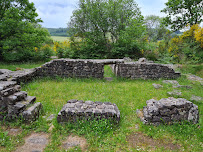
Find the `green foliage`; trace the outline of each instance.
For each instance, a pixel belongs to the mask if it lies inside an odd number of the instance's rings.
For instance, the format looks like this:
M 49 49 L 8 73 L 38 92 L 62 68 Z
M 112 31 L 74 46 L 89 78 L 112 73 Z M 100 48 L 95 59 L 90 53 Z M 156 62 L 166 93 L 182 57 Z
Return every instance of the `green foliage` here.
M 175 31 L 181 29 L 185 27 L 189 24 L 190 26 L 201 23 L 202 19 L 203 11 L 203 4 L 202 0 L 168 0 L 168 2 L 164 4 L 166 4 L 166 8 L 161 11 L 168 14 L 166 18 L 164 19 L 166 24 L 169 25 L 171 25 L 171 28 Z
M 151 42 L 152 41 L 156 42 L 158 40 L 162 40 L 164 36 L 164 35 L 167 31 L 167 30 L 163 23 L 163 18 L 161 18 L 158 16 L 152 15 L 148 15 L 150 16 L 146 16 L 145 19 L 145 23 L 147 31 L 148 38 Z
M 37 23 L 42 21 L 40 19 L 36 19 L 37 15 L 36 10 L 34 6 L 34 3 L 29 3 L 29 1 L 27 0 L 20 1 L 18 0 L 7 0 L 9 1 L 4 1 L 0 3 L 0 15 L 1 13 L 0 20 L 0 55 L 3 60 L 8 61 L 26 61 L 33 60 L 33 59 L 36 54 L 35 49 L 33 48 L 38 47 L 38 48 L 42 46 L 42 43 L 46 41 L 49 35 L 47 30 L 42 28 L 41 27 L 41 26 Z
M 81 42 L 75 41 L 73 37 L 71 40 L 71 48 L 74 52 L 73 57 L 78 58 L 121 58 L 125 56 L 129 56 L 134 57 L 140 54 L 141 41 L 138 39 L 144 37 L 145 33 L 145 28 L 143 25 L 143 17 L 136 3 L 132 0 L 112 0 L 108 1 L 104 0 L 79 0 L 79 8 L 73 12 L 73 15 L 69 24 L 69 33 L 76 38 L 80 37 L 82 39 Z
M 6 146 L 10 145 L 10 140 L 11 140 L 9 136 L 8 137 L 8 132 L 1 132 L 0 130 L 0 146 Z

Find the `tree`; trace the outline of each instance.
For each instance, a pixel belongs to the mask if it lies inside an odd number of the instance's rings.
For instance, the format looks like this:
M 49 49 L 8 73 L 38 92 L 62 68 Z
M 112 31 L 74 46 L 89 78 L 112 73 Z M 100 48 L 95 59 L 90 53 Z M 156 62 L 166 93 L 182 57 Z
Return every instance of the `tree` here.
M 145 19 L 145 23 L 147 31 L 149 37 L 148 39 L 152 41 L 155 41 L 163 39 L 164 36 L 167 31 L 166 26 L 164 26 L 163 22 L 163 18 L 161 18 L 158 16 L 152 15 L 148 15 L 150 16 L 146 16 Z
M 167 25 L 171 25 L 171 28 L 175 31 L 183 28 L 188 25 L 190 26 L 201 23 L 203 20 L 202 16 L 203 12 L 203 1 L 201 0 L 168 0 L 168 2 L 166 4 L 166 8 L 161 11 L 169 15 L 165 18 L 165 22 Z
M 34 3 L 31 3 L 27 0 L 0 0 L 0 58 L 9 61 L 13 61 L 32 60 L 32 59 L 36 53 L 34 48 L 37 47 L 39 48 L 43 42 L 45 42 L 46 39 L 48 35 L 48 31 L 42 28 L 41 27 L 38 23 L 43 21 L 39 19 L 37 19 L 38 13 L 37 15 L 36 10 L 34 6 Z
M 136 3 L 132 0 L 79 0 L 79 8 L 74 11 L 69 23 L 70 35 L 74 35 L 78 37 L 82 38 L 83 44 L 85 44 L 79 47 L 89 51 L 85 53 L 88 56 L 83 56 L 83 58 L 89 57 L 92 58 L 102 58 L 100 57 L 107 58 L 112 57 L 112 49 L 115 44 L 122 41 L 123 44 L 125 41 L 131 41 L 132 39 L 136 40 L 137 38 L 142 36 L 144 30 L 143 21 L 143 17 Z M 83 50 L 79 54 L 86 52 Z M 125 34 L 129 31 L 129 35 Z M 132 35 L 131 39 L 128 37 Z M 128 36 L 127 40 L 125 36 Z M 122 45 L 127 45 L 126 43 Z

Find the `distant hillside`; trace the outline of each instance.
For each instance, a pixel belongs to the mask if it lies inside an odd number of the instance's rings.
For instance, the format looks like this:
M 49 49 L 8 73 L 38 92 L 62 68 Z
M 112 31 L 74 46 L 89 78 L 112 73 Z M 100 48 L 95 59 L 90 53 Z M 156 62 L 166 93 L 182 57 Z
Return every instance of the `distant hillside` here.
M 66 37 L 69 35 L 67 33 L 68 29 L 66 28 L 47 28 L 51 36 L 61 36 Z

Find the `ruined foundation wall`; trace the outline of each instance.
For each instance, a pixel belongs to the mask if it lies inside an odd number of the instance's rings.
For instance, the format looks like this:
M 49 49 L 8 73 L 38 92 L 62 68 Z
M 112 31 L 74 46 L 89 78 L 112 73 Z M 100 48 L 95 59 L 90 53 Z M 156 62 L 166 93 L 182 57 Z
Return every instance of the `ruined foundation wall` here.
M 179 77 L 180 77 L 180 73 L 176 72 L 172 68 L 162 64 L 150 63 L 139 63 L 134 62 L 130 63 L 124 63 L 118 64 L 111 66 L 116 76 L 124 78 L 128 78 L 135 79 L 139 78 L 144 79 L 157 79 L 161 78 L 168 79 L 175 79 Z
M 93 77 L 94 78 L 103 78 L 104 72 L 104 64 L 102 63 L 95 62 L 92 60 L 73 59 L 55 59 L 57 60 L 52 60 L 52 61 L 45 64 L 38 68 L 37 69 L 37 75 L 40 76 L 57 76 L 68 77 L 87 78 Z

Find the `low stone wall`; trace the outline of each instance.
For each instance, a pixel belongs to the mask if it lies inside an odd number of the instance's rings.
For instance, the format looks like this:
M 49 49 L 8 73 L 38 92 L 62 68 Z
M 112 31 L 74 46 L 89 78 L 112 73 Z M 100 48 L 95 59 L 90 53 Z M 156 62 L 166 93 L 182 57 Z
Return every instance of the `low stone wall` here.
M 180 73 L 176 73 L 172 68 L 165 65 L 153 63 L 144 63 L 134 62 L 130 62 L 128 63 L 124 63 L 116 64 L 112 66 L 113 72 L 114 72 L 116 76 L 124 78 L 139 79 L 137 78 L 146 79 L 157 79 L 161 78 L 168 79 L 175 79 L 179 77 L 180 77 Z
M 137 110 L 137 114 L 138 116 L 144 124 L 148 124 L 157 125 L 164 123 L 169 124 L 171 124 L 175 122 L 185 121 L 189 121 L 195 124 L 198 123 L 199 117 L 198 106 L 189 101 L 185 99 L 181 98 L 176 99 L 172 97 L 168 97 L 170 98 L 164 98 L 158 101 L 153 99 L 146 101 L 147 105 L 145 108 L 144 106 L 142 110 Z
M 57 120 L 59 123 L 68 122 L 74 122 L 78 120 L 83 120 L 98 119 L 102 119 L 102 118 L 111 120 L 114 122 L 118 123 L 120 120 L 120 113 L 118 107 L 114 104 L 107 102 L 99 102 L 85 101 L 85 102 L 81 100 L 69 100 L 63 107 L 61 111 L 58 113 Z
M 104 65 L 102 62 L 98 62 L 93 60 L 89 60 L 73 59 L 56 59 L 43 65 L 39 68 L 37 68 L 37 75 L 40 76 L 57 76 L 68 77 L 87 78 L 93 77 L 94 78 L 103 78 L 104 70 Z
M 120 77 L 133 79 L 137 78 L 148 79 L 154 79 L 161 78 L 174 79 L 180 76 L 180 73 L 176 73 L 173 69 L 165 65 L 157 64 L 150 62 L 145 59 L 141 59 L 137 62 L 126 62 L 131 60 L 116 59 L 96 60 L 84 59 L 86 60 L 78 59 L 57 59 L 46 63 L 40 67 L 32 69 L 26 69 L 18 71 L 12 71 L 5 69 L 0 69 L 0 119 L 3 119 L 3 117 L 10 118 L 14 118 L 22 116 L 26 117 L 25 119 L 32 119 L 37 117 L 39 113 L 39 109 L 41 108 L 41 104 L 32 105 L 36 98 L 28 96 L 26 92 L 20 91 L 20 86 L 16 85 L 22 82 L 27 82 L 31 80 L 36 77 L 43 77 L 48 76 L 52 77 L 57 76 L 66 77 L 89 78 L 91 77 L 96 78 L 103 78 L 104 72 L 104 65 L 110 64 L 115 74 Z M 111 115 L 115 116 L 113 111 L 116 111 L 116 115 L 118 113 L 116 110 L 117 106 L 115 106 L 113 110 L 109 110 L 109 108 L 104 108 L 99 116 L 107 118 Z M 102 105 L 91 105 L 97 109 Z M 94 108 L 89 110 L 93 110 L 91 114 L 95 114 Z M 107 105 L 103 105 L 103 107 L 108 107 Z M 65 115 L 63 120 L 67 120 L 66 119 Z M 34 106 L 33 108 L 29 108 L 30 106 Z M 108 110 L 111 111 L 109 114 Z M 119 118 L 120 120 L 120 113 Z

